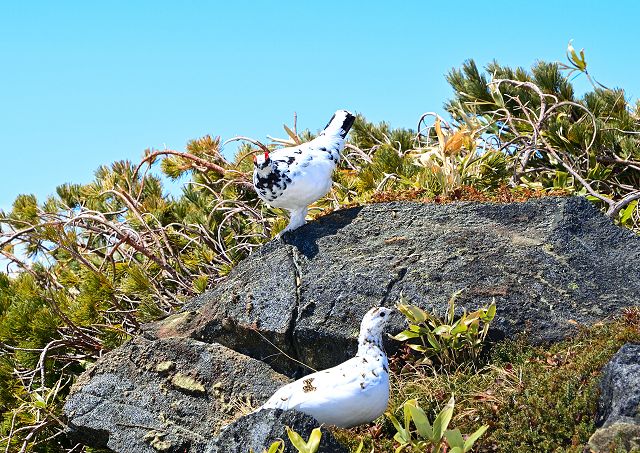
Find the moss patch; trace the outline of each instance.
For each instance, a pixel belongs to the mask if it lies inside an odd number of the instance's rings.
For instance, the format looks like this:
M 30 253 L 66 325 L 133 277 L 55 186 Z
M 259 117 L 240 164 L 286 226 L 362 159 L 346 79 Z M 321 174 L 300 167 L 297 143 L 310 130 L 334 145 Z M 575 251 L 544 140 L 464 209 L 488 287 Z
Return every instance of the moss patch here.
M 165 373 L 171 371 L 176 368 L 175 367 L 175 363 L 172 361 L 165 361 L 158 363 L 156 366 L 156 371 L 160 373 Z
M 171 378 L 171 383 L 176 387 L 189 393 L 201 394 L 205 394 L 205 387 L 199 382 L 195 379 L 189 376 L 185 375 L 181 373 L 177 373 Z

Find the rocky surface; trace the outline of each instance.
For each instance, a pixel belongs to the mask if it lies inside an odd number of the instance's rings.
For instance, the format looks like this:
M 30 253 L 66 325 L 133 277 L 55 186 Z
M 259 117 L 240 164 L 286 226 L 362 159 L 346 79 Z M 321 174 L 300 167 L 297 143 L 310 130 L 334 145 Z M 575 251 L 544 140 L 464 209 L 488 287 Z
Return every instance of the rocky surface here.
M 276 409 L 269 409 L 248 415 L 224 428 L 219 437 L 206 449 L 206 453 L 246 453 L 250 451 L 260 453 L 278 439 L 284 439 L 286 453 L 293 453 L 298 451 L 291 444 L 286 434 L 286 426 L 291 428 L 303 437 L 307 441 L 313 429 L 320 425 L 313 417 L 294 411 L 283 411 Z M 348 453 L 349 449 L 339 444 L 330 432 L 323 428 L 319 452 L 336 453 Z
M 601 394 L 598 407 L 597 424 L 601 426 L 609 425 L 620 419 L 633 419 L 640 425 L 640 344 L 625 344 L 613 357 L 603 369 L 600 386 Z
M 626 344 L 618 351 L 603 369 L 600 386 L 601 394 L 599 402 L 596 423 L 600 427 L 589 440 L 589 446 L 595 451 L 609 451 L 610 444 L 613 442 L 629 451 L 634 448 L 640 448 L 640 344 Z
M 64 409 L 71 434 L 82 442 L 95 446 L 106 447 L 118 452 L 193 452 L 204 451 L 221 426 L 230 422 L 255 405 L 255 400 L 265 400 L 278 388 L 289 381 L 286 377 L 275 372 L 265 364 L 235 352 L 218 344 L 208 344 L 189 339 L 166 339 L 154 341 L 136 338 L 102 358 L 76 382 Z
M 616 312 L 619 308 L 635 304 L 640 288 L 640 238 L 614 225 L 584 198 L 545 198 L 517 204 L 461 203 L 446 205 L 406 203 L 386 203 L 334 212 L 285 236 L 284 242 L 272 241 L 239 265 L 221 286 L 189 302 L 179 322 L 171 319 L 147 327 L 148 337 L 187 336 L 207 342 L 217 342 L 270 364 L 288 375 L 299 369 L 298 364 L 286 358 L 281 351 L 318 369 L 335 365 L 354 354 L 359 322 L 366 311 L 374 305 L 394 306 L 402 292 L 412 303 L 443 313 L 450 295 L 462 289 L 459 304 L 470 310 L 497 300 L 498 310 L 492 333 L 493 337 L 510 337 L 525 331 L 535 340 L 556 341 L 572 331 L 577 323 L 592 323 Z M 391 331 L 402 329 L 402 321 L 398 315 Z
M 619 420 L 605 427 L 599 429 L 593 434 L 589 440 L 588 445 L 592 452 L 600 453 L 611 452 L 637 452 L 640 448 L 640 425 L 633 423 L 629 423 Z
M 334 212 L 262 247 L 237 266 L 222 285 L 190 301 L 181 312 L 145 327 L 144 336 L 106 355 L 78 382 L 64 409 L 72 432 L 83 442 L 107 447 L 117 451 L 201 451 L 212 447 L 213 437 L 220 426 L 238 416 L 248 397 L 255 408 L 290 376 L 297 377 L 303 372 L 297 360 L 319 369 L 335 365 L 354 355 L 360 318 L 374 305 L 394 306 L 402 294 L 419 306 L 444 314 L 450 295 L 462 289 L 458 304 L 470 310 L 496 301 L 498 309 L 491 333 L 497 339 L 525 332 L 536 341 L 554 341 L 570 333 L 578 323 L 593 323 L 636 303 L 640 288 L 640 238 L 614 225 L 583 198 L 546 198 L 517 204 L 465 203 L 442 205 L 407 203 L 386 203 Z M 251 433 L 260 416 L 250 416 L 234 425 Z M 399 314 L 391 324 L 390 333 L 404 328 Z

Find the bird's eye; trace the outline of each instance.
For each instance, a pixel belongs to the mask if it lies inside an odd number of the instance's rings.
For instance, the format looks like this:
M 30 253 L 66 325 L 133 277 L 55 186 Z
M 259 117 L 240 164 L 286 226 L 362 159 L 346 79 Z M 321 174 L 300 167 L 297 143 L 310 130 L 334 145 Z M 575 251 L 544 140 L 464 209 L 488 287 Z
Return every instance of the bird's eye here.
M 382 311 L 380 314 L 380 317 L 384 317 L 385 315 L 384 311 L 383 313 Z

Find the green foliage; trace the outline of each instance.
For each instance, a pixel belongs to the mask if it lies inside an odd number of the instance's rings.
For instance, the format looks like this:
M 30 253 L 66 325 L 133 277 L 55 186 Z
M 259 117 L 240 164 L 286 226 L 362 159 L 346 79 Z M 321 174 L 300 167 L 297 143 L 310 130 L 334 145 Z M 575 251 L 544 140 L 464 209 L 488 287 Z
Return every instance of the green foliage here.
M 488 332 L 490 324 L 496 313 L 496 306 L 495 302 L 488 307 L 482 308 L 470 313 L 465 310 L 459 318 L 455 318 L 455 300 L 459 293 L 455 293 L 449 300 L 446 318 L 442 319 L 436 315 L 428 313 L 416 306 L 407 304 L 403 296 L 397 307 L 400 312 L 404 314 L 410 324 L 409 328 L 394 336 L 395 340 L 406 341 L 410 348 L 425 356 L 417 360 L 418 364 L 427 363 L 432 364 L 435 358 L 441 367 L 452 368 L 465 362 L 476 363 L 483 348 L 483 343 Z
M 289 439 L 295 448 L 301 453 L 317 453 L 320 443 L 322 434 L 320 428 L 314 428 L 311 433 L 308 440 L 306 441 L 296 432 L 287 426 L 286 428 Z
M 494 62 L 487 65 L 484 75 L 471 59 L 460 68 L 452 70 L 447 77 L 455 92 L 454 98 L 445 106 L 458 124 L 465 125 L 470 121 L 483 125 L 484 131 L 480 147 L 484 149 L 495 149 L 513 158 L 511 184 L 521 184 L 541 189 L 561 188 L 580 195 L 585 195 L 602 206 L 611 218 L 640 231 L 640 217 L 637 209 L 626 210 L 630 203 L 640 198 L 640 117 L 637 109 L 628 102 L 622 89 L 609 89 L 594 80 L 587 71 L 587 65 L 583 51 L 578 55 L 570 43 L 567 52 L 568 64 L 539 62 L 528 71 L 522 68 L 513 69 Z M 584 73 L 595 88 L 580 98 L 576 97 L 571 83 L 563 71 Z
M 485 398 L 490 391 L 499 396 L 481 408 L 477 415 L 491 426 L 491 442 L 501 445 L 506 450 L 525 450 L 535 452 L 557 451 L 561 449 L 580 452 L 595 429 L 594 423 L 599 395 L 600 371 L 624 343 L 640 341 L 640 331 L 638 327 L 638 308 L 631 308 L 617 321 L 584 330 L 573 338 L 549 347 L 530 347 L 523 341 L 498 345 L 492 353 L 492 363 L 499 374 L 494 375 L 494 387 L 488 387 L 479 394 Z
M 99 167 L 89 184 L 64 183 L 45 201 L 28 194 L 18 196 L 9 212 L 0 212 L 0 256 L 9 273 L 0 276 L 0 448 L 33 451 L 60 451 L 74 446 L 61 432 L 60 408 L 73 380 L 95 359 L 139 332 L 140 324 L 174 312 L 188 299 L 216 286 L 242 258 L 278 233 L 287 223 L 283 212 L 259 201 L 251 184 L 251 154 L 311 140 L 313 133 L 285 127 L 286 137 L 265 145 L 251 139 L 240 146 L 234 159 L 224 158 L 220 140 L 209 135 L 189 142 L 185 151 L 146 151 L 139 165 L 124 160 Z M 471 60 L 447 76 L 455 95 L 447 105 L 452 121 L 425 113 L 415 130 L 390 127 L 387 123 L 373 124 L 358 114 L 336 175 L 332 192 L 311 207 L 312 216 L 347 205 L 394 199 L 456 199 L 466 191 L 478 199 L 491 196 L 502 200 L 506 184 L 515 191 L 562 192 L 584 195 L 600 205 L 614 221 L 640 232 L 640 103 L 631 107 L 622 89 L 606 89 L 588 74 L 585 55 L 568 48 L 569 65 L 538 62 L 529 71 L 489 63 L 484 74 Z M 479 343 L 486 333 L 488 311 L 456 320 L 413 322 L 414 348 L 448 364 L 478 358 Z M 564 70 L 587 75 L 595 88 L 578 100 Z M 187 180 L 180 196 L 166 197 L 161 178 L 150 171 L 157 162 L 164 178 Z
M 0 212 L 0 250 L 13 275 L 0 274 L 0 347 L 2 354 L 0 369 L 0 405 L 3 409 L 0 421 L 0 446 L 9 442 L 20 449 L 25 439 L 31 439 L 25 448 L 43 452 L 46 446 L 36 446 L 38 439 L 60 434 L 60 410 L 73 378 L 102 353 L 117 346 L 137 332 L 140 324 L 170 313 L 188 298 L 213 286 L 234 264 L 265 239 L 269 231 L 240 209 L 245 198 L 250 200 L 247 210 L 262 218 L 251 186 L 242 186 L 242 175 L 234 174 L 226 181 L 214 176 L 215 170 L 199 169 L 193 179 L 200 183 L 185 190 L 185 196 L 175 200 L 164 197 L 161 181 L 156 176 L 144 175 L 128 161 L 98 168 L 94 182 L 84 185 L 66 184 L 58 188 L 56 195 L 39 204 L 34 196 L 19 196 L 10 212 Z M 217 142 L 209 137 L 190 143 L 196 153 L 212 152 Z M 227 197 L 231 208 L 215 206 Z M 42 409 L 34 398 L 46 399 L 47 407 Z M 62 444 L 71 444 L 64 436 L 57 436 Z M 234 239 L 237 231 L 244 234 L 242 241 Z
M 470 451 L 474 444 L 488 429 L 488 425 L 483 425 L 465 439 L 458 429 L 449 430 L 447 429 L 453 415 L 455 400 L 453 396 L 434 420 L 433 424 L 430 423 L 426 414 L 419 406 L 416 400 L 406 401 L 403 406 L 404 418 L 404 426 L 390 413 L 386 414 L 397 431 L 393 439 L 400 444 L 395 450 L 396 453 L 403 451 L 428 452 L 439 453 L 446 446 L 448 451 L 452 453 L 461 453 Z M 415 431 L 411 426 L 411 421 L 415 427 Z
M 262 453 L 283 453 L 284 451 L 284 443 L 282 440 L 278 440 L 274 442 L 273 442 L 268 449 L 264 449 Z M 253 450 L 250 450 L 250 453 L 253 453 Z
M 299 453 L 317 453 L 320 443 L 322 434 L 320 428 L 315 428 L 310 435 L 308 440 L 306 441 L 294 430 L 287 426 L 286 427 L 287 435 L 292 444 Z M 268 450 L 264 450 L 264 453 L 282 453 L 284 450 L 284 441 L 279 440 L 271 444 Z

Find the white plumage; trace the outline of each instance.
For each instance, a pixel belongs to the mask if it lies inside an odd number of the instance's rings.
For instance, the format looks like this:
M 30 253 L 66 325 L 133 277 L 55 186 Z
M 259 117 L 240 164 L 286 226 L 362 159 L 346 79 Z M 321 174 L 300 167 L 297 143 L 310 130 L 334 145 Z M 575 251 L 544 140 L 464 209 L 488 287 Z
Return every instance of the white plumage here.
M 272 206 L 290 210 L 290 222 L 283 232 L 292 230 L 304 225 L 308 206 L 328 193 L 331 188 L 333 171 L 340 158 L 340 153 L 344 147 L 344 140 L 355 119 L 351 113 L 345 110 L 338 110 L 320 135 L 311 141 L 294 147 L 283 148 L 254 158 L 254 167 L 253 182 L 258 196 Z
M 387 407 L 389 396 L 389 384 L 388 361 L 382 345 L 382 332 L 392 310 L 381 307 L 377 307 L 370 310 L 364 317 L 361 324 L 357 356 L 335 367 L 314 373 L 287 385 L 278 390 L 261 408 L 295 409 L 310 415 L 320 422 L 341 427 L 350 427 L 370 422 L 383 414 Z

